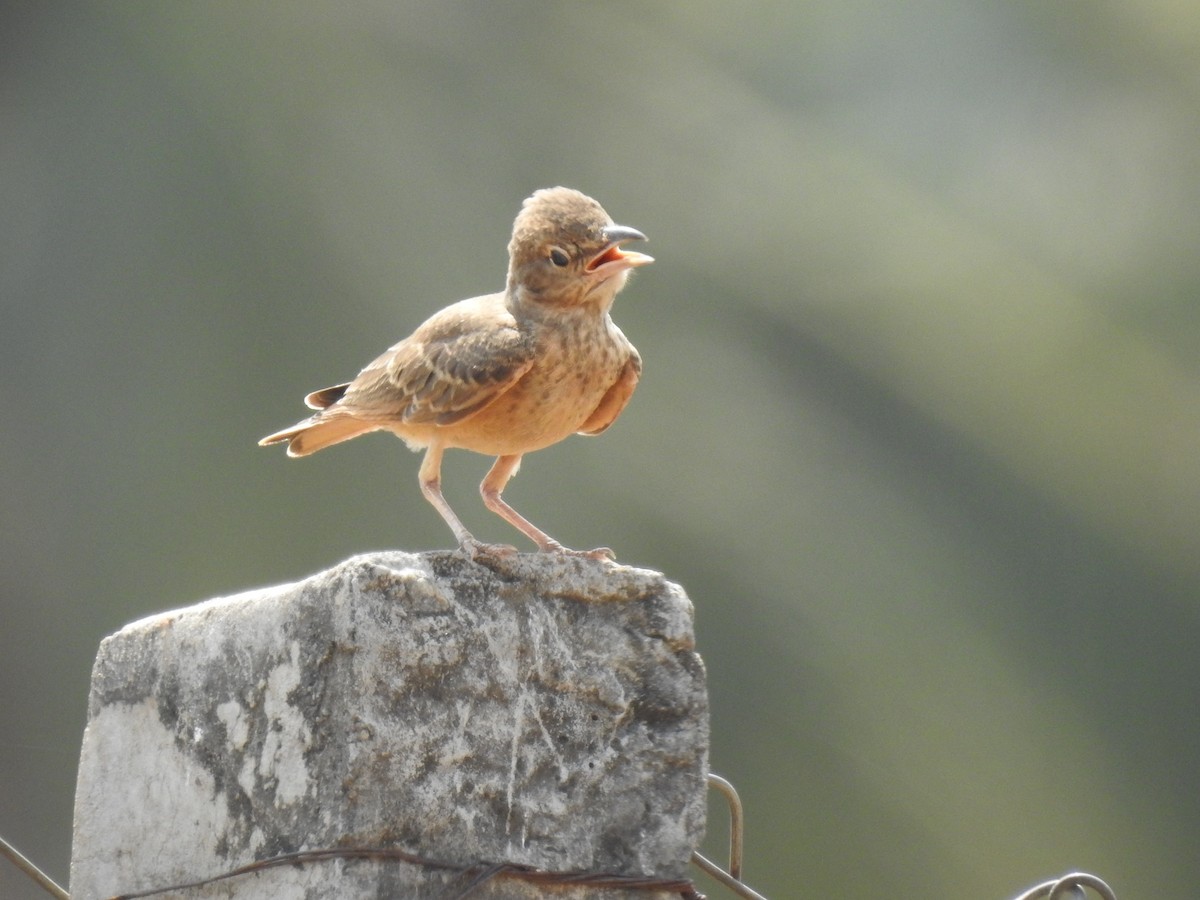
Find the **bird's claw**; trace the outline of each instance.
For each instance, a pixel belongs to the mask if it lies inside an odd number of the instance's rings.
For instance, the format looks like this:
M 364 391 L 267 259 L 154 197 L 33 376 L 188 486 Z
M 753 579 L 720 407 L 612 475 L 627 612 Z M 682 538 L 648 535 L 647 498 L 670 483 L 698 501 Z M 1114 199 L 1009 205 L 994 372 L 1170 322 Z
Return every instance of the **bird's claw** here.
M 616 558 L 615 552 L 611 548 L 605 547 L 601 547 L 586 551 L 575 551 L 579 555 L 586 558 L 601 560 L 605 560 L 615 562 Z
M 491 562 L 511 559 L 519 555 L 518 549 L 510 545 L 483 543 L 471 537 L 462 541 L 460 545 L 461 550 L 474 562 L 485 564 Z M 568 548 L 552 540 L 539 547 L 542 552 L 555 554 L 563 556 L 615 562 L 616 558 L 615 552 L 607 546 L 585 551 Z
M 542 547 L 543 551 L 572 557 L 611 561 L 616 561 L 615 553 L 611 548 L 603 547 L 585 551 L 567 548 L 556 542 L 551 542 L 548 546 Z
M 470 538 L 461 543 L 461 550 L 474 562 L 481 562 L 485 560 L 510 558 L 518 554 L 518 549 L 510 545 L 500 544 L 489 544 Z

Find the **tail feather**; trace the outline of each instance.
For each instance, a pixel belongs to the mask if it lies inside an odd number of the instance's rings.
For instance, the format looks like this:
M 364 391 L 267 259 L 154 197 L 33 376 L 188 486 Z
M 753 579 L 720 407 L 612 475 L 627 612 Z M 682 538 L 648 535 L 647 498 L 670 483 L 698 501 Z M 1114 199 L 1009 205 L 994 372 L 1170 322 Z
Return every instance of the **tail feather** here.
M 260 447 L 288 441 L 288 456 L 297 457 L 308 455 L 337 443 L 345 441 L 367 432 L 374 430 L 378 427 L 347 416 L 339 416 L 324 418 L 315 416 L 259 440 Z
M 305 404 L 312 409 L 324 409 L 341 400 L 352 383 L 348 382 L 309 393 L 304 399 Z

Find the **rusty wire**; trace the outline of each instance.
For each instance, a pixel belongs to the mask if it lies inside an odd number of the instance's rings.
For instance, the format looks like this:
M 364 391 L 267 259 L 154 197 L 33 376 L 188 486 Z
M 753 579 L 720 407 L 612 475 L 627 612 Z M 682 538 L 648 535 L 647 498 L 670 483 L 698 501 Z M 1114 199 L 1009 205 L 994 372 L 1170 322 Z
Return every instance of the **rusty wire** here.
M 277 867 L 339 859 L 391 860 L 425 868 L 455 872 L 459 875 L 442 891 L 441 900 L 468 900 L 475 891 L 494 879 L 508 878 L 548 886 L 577 886 L 677 893 L 684 900 L 705 900 L 691 881 L 683 878 L 665 879 L 646 876 L 575 872 L 555 872 L 524 865 L 500 863 L 467 866 L 429 858 L 393 847 L 344 847 L 298 851 L 259 860 L 206 879 L 115 895 L 107 900 L 137 900 L 200 887 Z M 726 798 L 730 816 L 729 869 L 724 869 L 698 852 L 692 854 L 692 864 L 735 894 L 747 900 L 767 900 L 742 881 L 744 830 L 744 808 L 733 785 L 721 776 L 710 774 L 707 783 Z M 1088 873 L 1076 872 L 1036 885 L 1013 900 L 1086 900 L 1086 887 L 1103 900 L 1117 900 L 1115 893 L 1102 879 Z M 57 900 L 70 900 L 69 894 L 1 837 L 0 852 Z
M 250 863 L 209 878 L 115 895 L 107 900 L 135 900 L 207 886 L 217 882 L 278 867 L 338 859 L 365 859 L 398 861 L 425 868 L 459 872 L 469 882 L 464 885 L 454 883 L 443 894 L 443 900 L 463 900 L 479 887 L 495 878 L 512 878 L 535 884 L 676 892 L 685 900 L 704 900 L 690 880 L 596 873 L 568 872 L 554 872 L 516 864 L 496 864 L 467 866 L 429 858 L 396 848 L 370 847 L 348 847 L 299 851 L 279 855 Z

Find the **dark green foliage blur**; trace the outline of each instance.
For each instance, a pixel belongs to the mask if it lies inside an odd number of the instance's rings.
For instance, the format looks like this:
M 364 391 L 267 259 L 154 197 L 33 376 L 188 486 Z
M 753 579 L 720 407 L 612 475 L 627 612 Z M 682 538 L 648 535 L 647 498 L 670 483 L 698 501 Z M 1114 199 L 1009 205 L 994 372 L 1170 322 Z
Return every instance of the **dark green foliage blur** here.
M 445 303 L 501 288 L 510 220 L 533 188 L 563 183 L 593 194 L 619 222 L 644 230 L 657 264 L 638 272 L 613 312 L 646 361 L 640 389 L 616 427 L 530 456 L 505 497 L 564 544 L 614 547 L 622 561 L 665 571 L 691 594 L 713 702 L 713 767 L 740 787 L 749 813 L 747 880 L 770 898 L 1006 896 L 1071 869 L 1093 870 L 1126 898 L 1195 896 L 1200 887 L 1200 304 L 1200 6 L 1176 2 L 603 2 L 145 2 L 6 5 L 0 28 L 0 833 L 66 881 L 75 770 L 91 664 L 99 639 L 133 619 L 198 600 L 304 576 L 361 550 L 449 547 L 452 535 L 417 490 L 418 457 L 379 434 L 297 461 L 254 441 L 302 416 L 304 393 L 345 379 Z M 489 461 L 458 452 L 443 467 L 447 497 L 481 539 L 520 541 L 474 493 Z M 0 896 L 42 897 L 0 861 Z

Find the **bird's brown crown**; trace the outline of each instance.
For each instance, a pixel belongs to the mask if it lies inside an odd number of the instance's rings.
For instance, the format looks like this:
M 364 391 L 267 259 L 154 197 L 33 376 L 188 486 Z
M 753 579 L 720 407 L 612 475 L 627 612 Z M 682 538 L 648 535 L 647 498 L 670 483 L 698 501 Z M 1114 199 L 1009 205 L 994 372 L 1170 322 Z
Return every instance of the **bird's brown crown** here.
M 531 254 L 538 254 L 542 247 L 553 244 L 567 245 L 562 249 L 581 248 L 591 249 L 602 247 L 607 242 L 602 232 L 603 228 L 614 223 L 598 202 L 578 191 L 564 187 L 540 189 L 524 201 L 521 211 L 514 222 L 513 233 L 509 246 L 510 257 L 516 262 L 525 263 Z
M 508 291 L 513 298 L 560 307 L 594 302 L 606 310 L 616 292 L 624 286 L 628 269 L 652 260 L 642 254 L 622 253 L 616 245 L 625 241 L 645 238 L 634 229 L 618 229 L 598 201 L 565 186 L 538 190 L 526 200 L 514 223 L 509 249 Z

